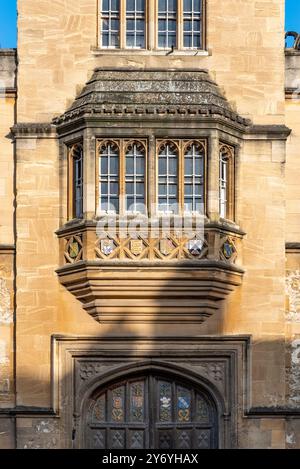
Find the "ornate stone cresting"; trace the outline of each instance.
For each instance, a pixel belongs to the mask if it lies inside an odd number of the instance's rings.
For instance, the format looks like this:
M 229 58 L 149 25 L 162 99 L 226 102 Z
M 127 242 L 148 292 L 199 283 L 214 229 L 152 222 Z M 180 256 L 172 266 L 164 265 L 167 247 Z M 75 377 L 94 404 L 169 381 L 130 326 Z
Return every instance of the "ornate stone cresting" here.
M 144 120 L 163 119 L 175 117 L 198 119 L 207 116 L 219 116 L 230 122 L 234 122 L 242 128 L 250 125 L 250 121 L 243 118 L 234 112 L 216 84 L 210 77 L 206 70 L 144 70 L 140 71 L 127 69 L 123 70 L 105 70 L 100 68 L 95 70 L 94 74 L 72 105 L 63 115 L 54 119 L 53 123 L 59 126 L 82 117 L 86 118 L 119 119 L 124 117 L 129 118 L 143 115 Z
M 83 304 L 83 308 L 95 319 L 102 323 L 124 322 L 157 323 L 201 323 L 218 309 L 221 300 L 225 299 L 230 292 L 242 283 L 243 271 L 238 264 L 241 244 L 242 232 L 229 227 L 213 224 L 207 224 L 204 230 L 203 239 L 199 240 L 177 237 L 175 233 L 171 234 L 168 239 L 160 238 L 161 232 L 155 239 L 142 236 L 132 237 L 128 234 L 124 239 L 117 236 L 100 239 L 97 235 L 97 222 L 83 221 L 76 223 L 71 223 L 57 232 L 60 239 L 61 251 L 61 266 L 57 271 L 61 283 Z
M 292 48 L 296 50 L 300 50 L 300 34 L 294 31 L 287 31 L 285 35 L 285 39 L 292 37 L 294 41 L 293 44 Z

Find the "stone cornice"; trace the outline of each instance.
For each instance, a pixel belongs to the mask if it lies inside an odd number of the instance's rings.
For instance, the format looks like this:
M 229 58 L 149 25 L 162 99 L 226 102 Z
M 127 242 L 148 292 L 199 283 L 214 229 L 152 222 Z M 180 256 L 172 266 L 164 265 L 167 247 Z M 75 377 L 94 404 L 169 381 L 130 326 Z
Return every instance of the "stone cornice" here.
M 6 88 L 0 88 L 0 99 L 4 99 L 14 97 L 16 98 L 17 94 L 17 89 L 14 87 L 8 87 Z
M 56 138 L 56 128 L 53 124 L 47 123 L 18 123 L 11 128 L 11 132 L 15 138 L 34 138 L 38 137 L 51 138 Z
M 300 242 L 287 242 L 286 245 L 286 252 L 292 253 L 292 252 L 300 254 Z
M 0 244 L 0 254 L 14 254 L 15 252 L 15 246 L 13 245 Z
M 290 135 L 291 131 L 291 129 L 284 125 L 279 125 L 274 124 L 270 125 L 255 125 L 249 126 L 247 130 L 247 134 L 250 136 L 258 136 L 269 139 L 281 139 L 286 140 L 289 135 Z

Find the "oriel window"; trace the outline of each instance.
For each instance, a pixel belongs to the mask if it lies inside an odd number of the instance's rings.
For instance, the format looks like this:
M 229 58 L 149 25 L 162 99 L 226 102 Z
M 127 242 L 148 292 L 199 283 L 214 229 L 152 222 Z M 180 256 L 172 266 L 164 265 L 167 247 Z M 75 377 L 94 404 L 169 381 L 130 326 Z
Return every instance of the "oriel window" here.
M 110 49 L 133 49 L 166 50 L 204 49 L 205 0 L 99 0 L 99 43 L 100 47 Z

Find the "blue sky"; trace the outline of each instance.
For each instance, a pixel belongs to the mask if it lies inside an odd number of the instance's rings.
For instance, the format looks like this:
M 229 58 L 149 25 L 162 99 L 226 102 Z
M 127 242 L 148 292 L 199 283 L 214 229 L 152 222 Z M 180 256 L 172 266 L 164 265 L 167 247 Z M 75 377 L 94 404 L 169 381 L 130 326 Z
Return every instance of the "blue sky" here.
M 0 0 L 0 47 L 16 47 L 16 0 Z M 300 0 L 286 0 L 286 30 L 292 30 L 300 32 Z M 227 0 L 220 0 L 225 1 Z

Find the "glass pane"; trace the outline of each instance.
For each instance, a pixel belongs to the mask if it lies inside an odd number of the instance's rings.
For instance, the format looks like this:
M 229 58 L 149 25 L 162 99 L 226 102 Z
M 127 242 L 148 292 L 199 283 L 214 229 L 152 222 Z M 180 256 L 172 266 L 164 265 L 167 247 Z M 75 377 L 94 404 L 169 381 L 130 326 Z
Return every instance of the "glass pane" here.
M 194 12 L 197 13 L 201 13 L 202 0 L 194 0 Z
M 136 166 L 136 171 L 138 175 L 144 175 L 144 167 L 145 163 L 144 161 L 144 157 L 139 157 L 138 159 L 137 157 Z
M 165 35 L 163 34 L 159 34 L 158 39 L 158 46 L 162 48 L 166 48 L 167 46 L 167 39 Z
M 136 194 L 140 196 L 144 196 L 144 184 L 142 183 L 137 183 L 136 186 Z
M 109 0 L 102 0 L 102 9 L 103 13 L 105 10 L 105 12 L 109 10 Z
M 177 420 L 180 422 L 187 422 L 191 421 L 191 392 L 188 390 L 184 388 L 178 387 L 177 390 Z
M 127 0 L 126 5 L 127 3 L 127 12 L 134 12 L 135 10 L 135 0 Z
M 184 0 L 184 10 L 185 14 L 187 12 L 192 12 L 192 7 L 193 1 L 191 0 Z
M 185 175 L 192 175 L 193 173 L 193 159 L 191 158 L 185 158 Z
M 185 185 L 185 195 L 193 195 L 193 186 L 191 185 Z
M 184 47 L 188 48 L 192 48 L 193 47 L 193 43 L 192 39 L 193 39 L 191 35 L 185 35 L 184 38 Z
M 184 31 L 187 32 L 191 32 L 192 30 L 192 21 L 186 20 L 184 22 Z
M 130 421 L 133 422 L 143 422 L 144 420 L 144 382 L 140 382 L 136 383 L 132 383 L 130 386 Z
M 145 48 L 145 39 L 144 34 L 137 34 L 136 37 L 136 47 L 139 48 Z
M 159 0 L 159 10 L 160 12 L 164 12 L 167 11 L 167 2 L 168 4 L 167 0 Z
M 126 194 L 129 196 L 134 194 L 134 183 L 127 183 L 126 186 Z
M 144 13 L 145 9 L 145 0 L 136 0 L 136 7 L 137 11 L 143 11 Z
M 134 158 L 128 157 L 126 159 L 126 171 L 127 175 L 131 174 L 130 175 L 134 174 Z
M 126 387 L 122 386 L 112 390 L 111 395 L 111 420 L 115 422 L 123 422 L 125 419 L 125 388 Z
M 118 157 L 114 156 L 110 157 L 110 175 L 118 175 L 119 171 L 119 161 Z
M 110 183 L 110 191 L 111 195 L 116 195 L 116 196 L 118 195 L 119 185 L 117 182 L 112 182 L 114 183 Z
M 159 382 L 159 420 L 162 422 L 168 422 L 172 421 L 172 388 L 170 383 L 164 382 Z
M 176 13 L 177 11 L 177 0 L 168 0 L 168 8 L 169 12 Z
M 119 11 L 120 7 L 120 0 L 111 0 L 111 7 L 110 7 L 112 11 Z
M 119 211 L 119 199 L 115 197 L 111 197 L 110 200 L 109 207 L 106 209 L 114 211 L 118 213 Z
M 99 397 L 94 407 L 93 414 L 93 420 L 96 422 L 105 422 L 106 418 L 106 395 L 104 394 L 100 397 Z
M 197 395 L 196 404 L 196 420 L 202 423 L 203 422 L 208 422 L 209 420 L 209 409 L 207 404 L 203 397 L 199 395 Z

